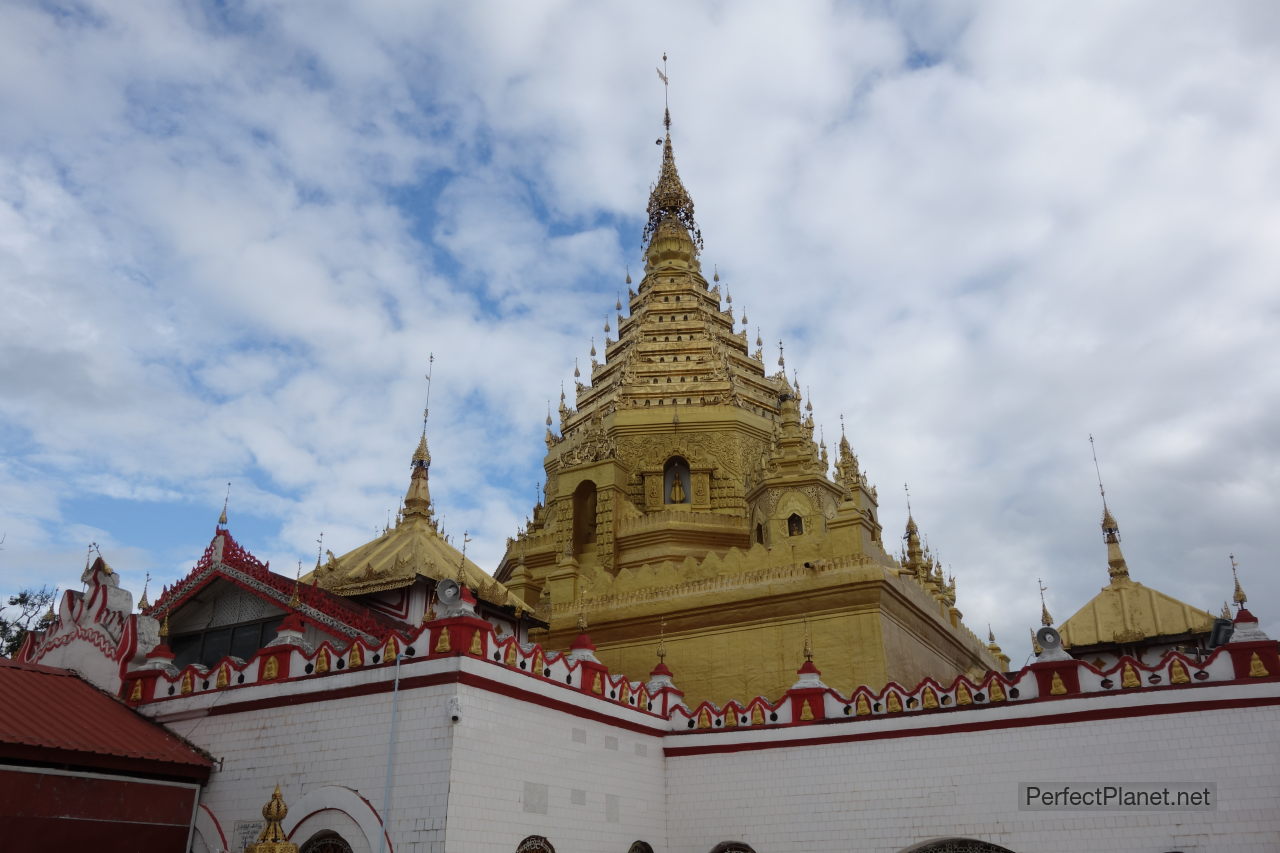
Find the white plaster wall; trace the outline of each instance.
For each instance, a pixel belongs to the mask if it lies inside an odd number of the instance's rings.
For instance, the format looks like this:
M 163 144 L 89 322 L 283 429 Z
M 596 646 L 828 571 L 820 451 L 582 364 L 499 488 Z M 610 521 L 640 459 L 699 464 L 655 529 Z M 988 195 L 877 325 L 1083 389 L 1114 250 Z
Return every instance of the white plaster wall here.
M 522 839 L 530 835 L 545 836 L 559 853 L 626 853 L 634 841 L 643 840 L 659 853 L 667 851 L 664 766 L 662 739 L 474 688 L 464 687 L 458 693 L 464 715 L 455 730 L 448 836 L 450 850 L 471 853 L 512 853 Z
M 927 839 L 962 836 L 996 843 L 1018 853 L 1085 850 L 1143 853 L 1218 851 L 1272 853 L 1280 848 L 1280 747 L 1275 738 L 1280 710 L 1272 706 L 855 742 L 668 758 L 667 766 L 670 853 L 705 853 L 722 840 L 747 841 L 758 853 L 848 851 L 895 853 Z M 1018 811 L 1018 783 L 1124 784 L 1216 782 L 1219 806 L 1212 812 Z M 1087 710 L 1122 697 L 1037 705 L 1038 713 Z M 877 722 L 811 728 L 826 736 Z M 668 746 L 688 746 L 713 739 L 669 737 Z M 1198 691 L 1176 698 L 1210 698 Z

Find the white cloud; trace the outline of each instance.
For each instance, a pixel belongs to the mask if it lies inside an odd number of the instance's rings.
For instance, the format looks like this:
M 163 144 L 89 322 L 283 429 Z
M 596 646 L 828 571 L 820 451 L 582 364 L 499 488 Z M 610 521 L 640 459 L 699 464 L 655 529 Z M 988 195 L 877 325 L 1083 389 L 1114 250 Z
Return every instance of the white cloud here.
M 17 5 L 0 16 L 0 255 L 0 497 L 0 588 L 78 572 L 86 534 L 110 541 L 112 563 L 181 575 L 204 541 L 149 543 L 146 527 L 85 531 L 64 510 L 82 495 L 123 501 L 171 497 L 214 516 L 227 478 L 239 510 L 280 524 L 276 540 L 243 543 L 281 566 L 312 553 L 319 529 L 337 552 L 359 543 L 401 498 L 422 401 L 427 352 L 437 353 L 431 421 L 433 495 L 456 539 L 470 529 L 480 562 L 494 565 L 540 480 L 541 416 L 611 310 L 627 264 L 639 270 L 639 219 L 657 163 L 661 89 L 650 68 L 669 50 L 676 153 L 707 241 L 706 257 L 763 333 L 769 360 L 781 335 L 834 445 L 839 412 L 879 491 L 890 535 L 903 524 L 902 481 L 911 481 L 916 516 L 958 578 L 961 603 L 976 629 L 989 620 L 1012 652 L 1039 611 L 1034 578 L 1045 577 L 1055 615 L 1063 619 L 1106 580 L 1087 434 L 1094 433 L 1135 578 L 1209 607 L 1230 590 L 1225 555 L 1234 550 L 1269 629 L 1278 633 L 1280 585 L 1264 570 L 1276 550 L 1278 377 L 1273 349 L 1280 221 L 1273 141 L 1280 131 L 1278 13 L 1260 6 L 1066 5 L 800 4 L 783 16 L 770 3 L 610 6 L 565 2 L 510 8 L 383 3 L 199 13 L 163 6 L 86 5 L 78 17 Z

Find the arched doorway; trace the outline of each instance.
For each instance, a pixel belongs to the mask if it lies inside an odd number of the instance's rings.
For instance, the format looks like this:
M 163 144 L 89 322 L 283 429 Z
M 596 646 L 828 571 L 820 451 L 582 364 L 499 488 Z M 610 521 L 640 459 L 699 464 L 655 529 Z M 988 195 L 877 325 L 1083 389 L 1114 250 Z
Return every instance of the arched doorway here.
M 337 833 L 327 832 L 318 833 L 303 844 L 300 849 L 300 853 L 354 853 L 351 845 Z
M 597 487 L 593 481 L 587 480 L 579 484 L 573 494 L 573 552 L 575 556 L 581 555 L 588 546 L 596 543 L 597 517 Z
M 515 853 L 555 853 L 554 848 L 546 838 L 541 836 L 528 836 L 517 847 Z
M 955 838 L 946 838 L 927 841 L 904 849 L 901 853 L 1014 853 L 1007 848 L 987 842 L 973 839 Z

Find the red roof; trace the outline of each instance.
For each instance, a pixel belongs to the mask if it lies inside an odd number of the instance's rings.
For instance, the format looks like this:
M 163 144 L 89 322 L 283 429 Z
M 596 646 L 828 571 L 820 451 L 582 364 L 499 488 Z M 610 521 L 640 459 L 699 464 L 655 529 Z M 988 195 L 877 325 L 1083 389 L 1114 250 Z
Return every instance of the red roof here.
M 202 782 L 207 781 L 213 761 L 177 736 L 68 670 L 0 658 L 0 758 L 163 776 L 175 776 Z

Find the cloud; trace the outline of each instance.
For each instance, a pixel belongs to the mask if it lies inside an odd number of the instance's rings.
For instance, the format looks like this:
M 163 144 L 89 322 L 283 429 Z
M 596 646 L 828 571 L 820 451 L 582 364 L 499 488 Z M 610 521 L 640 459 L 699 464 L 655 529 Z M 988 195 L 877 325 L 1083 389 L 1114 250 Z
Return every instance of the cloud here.
M 171 582 L 198 556 L 229 479 L 236 513 L 261 534 L 246 546 L 284 567 L 310 556 L 320 529 L 336 552 L 359 544 L 401 499 L 424 400 L 427 353 L 436 354 L 430 421 L 433 495 L 456 542 L 467 529 L 481 564 L 494 566 L 540 481 L 542 417 L 611 311 L 628 265 L 638 272 L 641 215 L 656 168 L 662 89 L 649 68 L 668 50 L 676 154 L 707 242 L 705 258 L 764 335 L 767 364 L 780 337 L 833 445 L 839 415 L 879 491 L 888 540 L 903 526 L 908 481 L 918 521 L 959 581 L 960 605 L 976 629 L 989 620 L 1012 653 L 1039 612 L 1035 577 L 1046 578 L 1052 612 L 1062 620 L 1107 580 L 1088 435 L 1092 432 L 1135 579 L 1209 608 L 1230 590 L 1226 554 L 1234 551 L 1268 630 L 1280 633 L 1279 584 L 1262 571 L 1276 550 L 1278 385 L 1273 349 L 1280 214 L 1272 148 L 1279 129 L 1275 11 L 1241 3 L 1213 9 L 1047 5 L 804 4 L 781 16 L 767 3 L 607 7 L 569 2 L 502 8 L 388 3 L 225 10 L 84 3 L 60 14 L 34 4 L 6 8 L 0 38 L 0 274 L 0 531 L 0 588 L 78 576 L 85 536 L 95 537 L 128 579 L 147 569 Z M 156 500 L 186 509 L 201 522 L 170 530 L 147 522 Z M 121 508 L 110 531 L 74 517 L 86 496 Z

